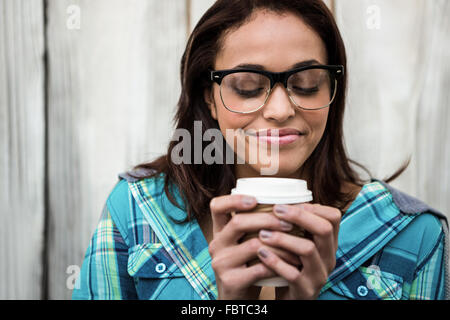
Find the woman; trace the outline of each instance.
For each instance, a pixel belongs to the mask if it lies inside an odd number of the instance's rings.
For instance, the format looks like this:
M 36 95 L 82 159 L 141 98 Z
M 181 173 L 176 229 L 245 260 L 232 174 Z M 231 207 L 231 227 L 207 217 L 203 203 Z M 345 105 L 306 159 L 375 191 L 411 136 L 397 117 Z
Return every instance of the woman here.
M 139 165 L 131 172 L 123 174 L 108 199 L 100 222 L 88 249 L 73 297 L 77 299 L 390 299 L 445 299 L 448 271 L 445 267 L 445 233 L 448 227 L 442 215 L 420 202 L 377 180 L 363 181 L 351 167 L 343 146 L 343 122 L 346 86 L 346 57 L 344 45 L 332 15 L 320 0 L 218 0 L 203 16 L 192 33 L 182 60 L 182 90 L 176 115 L 177 133 L 189 133 L 191 137 L 211 129 L 219 130 L 227 143 L 221 143 L 217 137 L 211 144 L 196 141 L 180 148 L 179 141 L 171 141 L 167 154 L 151 163 Z M 304 179 L 313 193 L 314 204 L 299 206 L 274 206 L 274 214 L 265 213 L 230 215 L 233 211 L 244 212 L 256 206 L 254 198 L 229 194 L 238 178 L 261 176 L 264 165 L 261 160 L 250 162 L 250 155 L 259 150 L 250 143 L 252 136 L 261 146 L 263 141 L 278 148 L 270 154 L 276 156 L 277 167 L 274 176 Z M 286 278 L 290 286 L 277 288 L 262 288 L 253 285 L 256 281 L 276 275 Z M 311 238 L 292 237 L 286 233 L 295 224 L 311 233 Z M 234 152 L 231 161 L 203 161 L 212 143 L 214 158 L 224 160 L 230 149 Z M 242 235 L 259 230 L 259 238 L 240 242 Z M 259 257 L 260 263 L 247 267 L 247 261 Z M 386 181 L 391 181 L 403 171 L 404 167 Z M 236 143 L 244 149 L 235 148 Z

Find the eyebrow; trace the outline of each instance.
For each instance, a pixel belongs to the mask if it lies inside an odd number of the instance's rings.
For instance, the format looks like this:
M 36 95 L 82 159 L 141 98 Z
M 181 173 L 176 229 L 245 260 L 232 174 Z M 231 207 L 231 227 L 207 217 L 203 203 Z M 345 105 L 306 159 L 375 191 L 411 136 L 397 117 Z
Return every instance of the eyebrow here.
M 244 64 L 240 64 L 233 68 L 234 69 L 246 69 L 246 68 L 259 70 L 263 71 L 267 71 L 265 67 L 261 65 L 257 64 L 253 64 L 243 63 Z M 320 64 L 317 60 L 313 59 L 311 60 L 310 60 L 299 62 L 291 66 L 288 70 L 290 70 L 307 66 L 318 64 Z

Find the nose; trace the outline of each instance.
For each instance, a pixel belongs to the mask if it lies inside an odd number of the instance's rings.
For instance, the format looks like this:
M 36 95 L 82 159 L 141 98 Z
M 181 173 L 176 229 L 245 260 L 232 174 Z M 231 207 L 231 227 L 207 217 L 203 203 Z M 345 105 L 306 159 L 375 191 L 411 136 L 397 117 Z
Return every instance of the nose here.
M 263 116 L 268 120 L 275 120 L 279 122 L 284 122 L 290 118 L 295 116 L 295 106 L 290 99 L 287 90 L 281 83 L 277 83 L 273 88 L 267 101 L 265 105 L 262 110 Z

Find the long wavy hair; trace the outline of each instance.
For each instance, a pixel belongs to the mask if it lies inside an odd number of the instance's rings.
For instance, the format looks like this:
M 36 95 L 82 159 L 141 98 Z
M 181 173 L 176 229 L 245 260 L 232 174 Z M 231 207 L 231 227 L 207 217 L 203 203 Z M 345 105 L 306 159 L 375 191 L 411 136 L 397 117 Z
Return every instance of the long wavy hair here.
M 256 9 L 263 9 L 282 14 L 289 12 L 298 16 L 317 33 L 325 44 L 328 57 L 328 64 L 344 66 L 347 71 L 347 62 L 345 46 L 332 13 L 321 0 L 217 0 L 202 17 L 191 34 L 181 61 L 181 92 L 174 120 L 176 129 L 185 129 L 194 137 L 194 121 L 202 121 L 202 133 L 211 128 L 220 129 L 217 121 L 212 118 L 204 97 L 205 90 L 213 88 L 208 71 L 213 69 L 217 53 L 221 50 L 225 34 L 247 23 Z M 308 172 L 308 187 L 312 191 L 314 202 L 335 207 L 342 211 L 355 197 L 355 193 L 342 191 L 344 184 L 351 183 L 362 186 L 373 177 L 365 167 L 349 158 L 344 147 L 343 126 L 347 85 L 347 72 L 343 76 L 339 80 L 335 99 L 330 108 L 326 129 L 318 145 L 310 157 L 306 160 L 302 169 Z M 194 164 L 194 160 L 189 163 L 175 164 L 171 158 L 172 152 L 178 141 L 170 141 L 166 154 L 151 162 L 137 165 L 128 174 L 139 179 L 151 178 L 164 173 L 164 190 L 173 204 L 187 211 L 186 221 L 194 218 L 199 221 L 210 213 L 209 204 L 212 198 L 230 193 L 236 182 L 235 164 Z M 395 173 L 384 181 L 390 182 L 400 175 L 408 166 L 409 161 Z M 358 166 L 368 173 L 369 179 L 364 181 L 351 164 Z M 171 190 L 176 185 L 184 202 L 178 204 Z M 222 155 L 226 154 L 227 143 L 224 143 Z M 194 146 L 189 154 L 194 155 Z M 207 145 L 203 142 L 203 150 Z

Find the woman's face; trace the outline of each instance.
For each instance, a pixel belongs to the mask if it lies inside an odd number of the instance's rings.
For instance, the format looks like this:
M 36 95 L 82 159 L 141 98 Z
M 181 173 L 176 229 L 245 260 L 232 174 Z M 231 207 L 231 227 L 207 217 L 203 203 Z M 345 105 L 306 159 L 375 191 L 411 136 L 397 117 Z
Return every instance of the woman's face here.
M 327 55 L 325 46 L 319 35 L 303 22 L 299 17 L 290 13 L 280 14 L 263 10 L 257 10 L 249 22 L 226 35 L 222 42 L 222 50 L 218 53 L 215 63 L 215 70 L 233 69 L 241 65 L 257 65 L 264 70 L 275 72 L 282 72 L 292 69 L 294 65 L 307 61 L 315 60 L 317 64 L 327 64 Z M 304 134 L 296 137 L 294 141 L 287 144 L 278 144 L 277 160 L 278 171 L 272 176 L 286 177 L 305 178 L 300 169 L 319 143 L 326 126 L 329 108 L 311 111 L 298 108 L 292 103 L 284 86 L 280 83 L 276 84 L 264 107 L 258 111 L 248 114 L 240 114 L 229 111 L 224 107 L 220 95 L 220 87 L 215 82 L 212 93 L 213 101 L 211 101 L 211 92 L 205 92 L 205 97 L 211 112 L 212 117 L 218 121 L 221 132 L 230 146 L 236 143 L 227 136 L 227 129 L 241 129 L 246 132 L 274 129 L 295 129 Z M 269 167 L 266 161 L 249 161 L 249 155 L 259 151 L 257 146 L 247 137 L 241 141 L 245 146 L 245 164 L 236 164 L 236 174 L 238 178 L 245 177 L 253 177 L 262 175 L 261 169 Z M 273 145 L 268 144 L 267 154 L 275 155 Z M 235 147 L 236 151 L 241 148 Z

